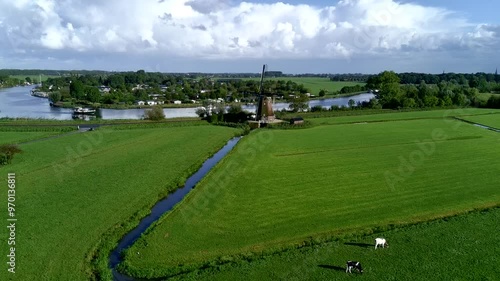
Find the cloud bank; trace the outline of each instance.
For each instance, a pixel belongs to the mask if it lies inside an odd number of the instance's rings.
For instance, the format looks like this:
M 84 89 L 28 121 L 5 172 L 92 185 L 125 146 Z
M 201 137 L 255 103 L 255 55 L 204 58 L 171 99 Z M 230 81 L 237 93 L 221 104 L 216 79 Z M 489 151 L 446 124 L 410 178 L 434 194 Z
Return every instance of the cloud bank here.
M 408 3 L 403 4 L 392 0 L 342 0 L 334 5 L 323 7 L 304 4 L 293 5 L 280 2 L 269 4 L 246 2 L 236 3 L 230 0 L 110 0 L 106 1 L 90 0 L 17 0 L 0 2 L 0 58 L 24 60 L 56 60 L 81 62 L 87 58 L 92 58 L 118 55 L 136 57 L 145 56 L 161 58 L 184 58 L 214 60 L 261 59 L 350 59 L 362 57 L 380 58 L 385 57 L 409 57 L 418 53 L 456 52 L 481 54 L 500 48 L 500 26 L 472 23 L 457 14 L 442 8 L 429 7 Z

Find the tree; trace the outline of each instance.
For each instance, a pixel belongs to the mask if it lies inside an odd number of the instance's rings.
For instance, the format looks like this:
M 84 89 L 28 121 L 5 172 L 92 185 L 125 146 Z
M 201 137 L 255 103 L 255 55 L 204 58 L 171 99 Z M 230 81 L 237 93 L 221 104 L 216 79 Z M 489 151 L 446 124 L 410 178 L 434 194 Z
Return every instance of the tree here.
M 294 112 L 298 112 L 305 111 L 307 110 L 309 106 L 308 104 L 309 98 L 306 94 L 302 93 L 299 94 L 293 95 L 292 95 L 288 97 L 289 108 Z
M 85 94 L 84 90 L 84 86 L 82 82 L 76 79 L 70 83 L 70 96 L 76 99 L 81 99 L 83 98 Z
M 326 95 L 326 91 L 323 89 L 321 89 L 318 94 L 320 98 L 321 97 L 324 97 Z
M 355 107 L 356 103 L 353 99 L 349 99 L 348 101 L 348 105 L 351 109 Z
M 31 76 L 30 78 L 29 76 L 25 78 L 25 81 L 31 84 L 32 82 Z
M 153 120 L 156 121 L 165 119 L 165 115 L 163 109 L 160 105 L 156 105 L 149 109 L 145 110 L 145 119 Z
M 85 86 L 85 92 L 86 100 L 90 101 L 94 103 L 95 103 L 99 102 L 101 98 L 101 94 L 99 90 L 95 87 L 91 86 L 87 86 L 86 88 Z
M 61 93 L 58 91 L 54 91 L 56 92 L 51 92 L 49 95 L 49 101 L 53 102 L 51 103 L 56 103 L 60 101 L 62 97 Z

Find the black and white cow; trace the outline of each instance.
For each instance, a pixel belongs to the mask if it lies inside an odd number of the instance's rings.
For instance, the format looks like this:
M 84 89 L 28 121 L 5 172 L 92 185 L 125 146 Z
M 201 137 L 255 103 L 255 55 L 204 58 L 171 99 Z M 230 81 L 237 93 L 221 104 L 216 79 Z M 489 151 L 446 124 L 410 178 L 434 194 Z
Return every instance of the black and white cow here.
M 353 268 L 357 270 L 361 273 L 363 273 L 363 270 L 361 265 L 360 262 L 354 261 L 347 261 L 346 268 L 346 272 L 352 273 L 351 271 Z

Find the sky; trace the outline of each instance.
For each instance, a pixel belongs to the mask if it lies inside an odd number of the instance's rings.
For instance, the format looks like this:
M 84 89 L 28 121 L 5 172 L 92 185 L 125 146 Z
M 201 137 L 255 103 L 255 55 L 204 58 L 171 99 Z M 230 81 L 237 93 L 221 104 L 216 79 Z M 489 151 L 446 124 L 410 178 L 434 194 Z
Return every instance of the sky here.
M 483 72 L 492 73 L 500 64 L 500 17 L 494 13 L 500 10 L 500 0 L 457 1 L 451 0 L 315 0 L 311 1 L 297 0 L 282 1 L 264 0 L 235 1 L 227 0 L 0 0 L 0 68 L 131 71 L 140 70 L 166 72 L 202 72 L 215 73 L 244 72 L 259 73 L 263 64 L 268 64 L 268 69 L 290 74 L 311 73 L 378 73 L 382 71 L 439 73 L 446 72 L 459 72 L 466 73 Z

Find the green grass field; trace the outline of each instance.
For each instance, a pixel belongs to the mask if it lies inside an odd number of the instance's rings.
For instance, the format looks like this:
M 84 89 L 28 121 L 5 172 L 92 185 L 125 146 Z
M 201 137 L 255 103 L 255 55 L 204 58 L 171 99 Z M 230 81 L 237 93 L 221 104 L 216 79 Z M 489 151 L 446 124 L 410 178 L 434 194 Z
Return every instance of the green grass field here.
M 468 116 L 462 117 L 463 119 L 474 122 L 480 124 L 492 127 L 498 129 L 500 129 L 500 114 L 492 114 L 490 115 L 472 116 Z
M 49 75 L 10 75 L 11 78 L 15 78 L 20 80 L 25 81 L 26 77 L 30 77 L 33 83 L 39 83 L 40 79 L 41 79 L 42 82 L 46 81 L 49 78 L 56 78 L 61 76 Z
M 105 241 L 114 234 L 123 235 L 126 229 L 134 226 L 129 222 L 135 217 L 147 214 L 151 206 L 162 196 L 174 188 L 198 168 L 200 164 L 240 131 L 231 128 L 206 125 L 202 126 L 123 130 L 103 129 L 85 133 L 68 135 L 50 140 L 21 145 L 23 152 L 14 158 L 13 164 L 0 168 L 3 172 L 2 176 L 5 180 L 8 172 L 16 175 L 16 255 L 16 275 L 9 274 L 5 262 L 0 274 L 0 280 L 47 280 L 88 280 L 92 274 L 91 262 L 99 249 L 103 259 L 97 261 L 100 266 L 107 268 L 109 249 L 116 241 Z M 2 188 L 0 203 L 5 208 L 0 217 L 5 223 L 7 218 L 7 190 Z M 5 261 L 9 245 L 1 242 L 0 251 Z M 0 231 L 0 236 L 5 238 L 9 235 L 5 224 Z
M 58 132 L 4 132 L 0 131 L 0 145 L 5 144 L 15 144 L 33 140 L 47 137 L 59 134 Z
M 362 114 L 364 111 L 352 111 L 354 113 L 362 113 L 358 115 L 346 116 L 342 116 L 339 114 L 349 114 L 351 111 L 342 112 L 338 112 L 339 116 L 331 117 L 323 117 L 313 118 L 317 116 L 321 116 L 321 113 L 310 113 L 302 114 L 303 117 L 316 125 L 326 125 L 341 124 L 361 122 L 376 122 L 402 120 L 423 119 L 444 119 L 455 116 L 463 118 L 468 120 L 468 118 L 500 118 L 500 110 L 494 109 L 464 108 L 456 108 L 458 109 L 453 109 L 422 111 L 413 111 L 405 112 L 389 111 L 381 113 L 371 114 Z M 333 114 L 336 112 L 327 112 L 327 114 Z
M 289 81 L 289 80 L 298 84 L 303 84 L 305 88 L 309 90 L 311 94 L 318 95 L 319 91 L 323 89 L 327 91 L 330 95 L 346 86 L 364 85 L 366 83 L 358 82 L 346 82 L 332 81 L 328 78 L 314 77 L 275 77 L 271 78 L 265 78 L 265 80 L 282 80 Z M 248 78 L 252 80 L 260 81 L 260 78 Z
M 480 100 L 485 102 L 494 94 L 488 93 L 479 93 L 477 96 L 479 99 Z
M 497 280 L 500 275 L 500 256 L 498 251 L 500 226 L 500 208 L 484 213 L 473 213 L 453 218 L 446 221 L 433 222 L 367 236 L 348 242 L 335 242 L 289 251 L 251 262 L 244 261 L 199 271 L 173 278 L 168 280 L 198 281 L 251 280 L 259 281 L 292 280 L 351 280 L 355 279 L 376 281 L 383 280 Z M 362 276 L 357 273 L 345 274 L 345 263 L 348 259 L 362 262 L 364 272 Z M 376 236 L 388 238 L 389 248 L 373 250 L 373 240 Z
M 463 122 L 446 119 L 426 119 L 421 120 L 327 126 L 320 126 L 299 130 L 259 130 L 244 138 L 233 152 L 175 209 L 163 218 L 161 222 L 130 249 L 123 266 L 128 272 L 138 276 L 162 276 L 199 266 L 216 259 L 230 260 L 236 255 L 278 250 L 312 239 L 326 240 L 352 233 L 364 233 L 380 226 L 413 223 L 450 215 L 474 208 L 497 205 L 500 201 L 497 178 L 500 171 L 500 135 Z M 339 266 L 346 262 L 341 258 Z

